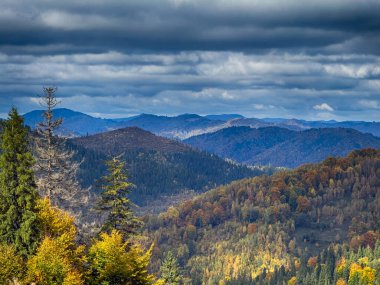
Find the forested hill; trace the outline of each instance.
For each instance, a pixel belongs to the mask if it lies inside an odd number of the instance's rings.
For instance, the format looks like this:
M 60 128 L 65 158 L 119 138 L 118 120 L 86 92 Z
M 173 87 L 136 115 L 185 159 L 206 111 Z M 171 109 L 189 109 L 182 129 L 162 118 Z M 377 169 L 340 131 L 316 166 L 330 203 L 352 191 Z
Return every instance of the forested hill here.
M 233 164 L 226 161 L 218 156 L 195 150 L 179 142 L 154 135 L 147 131 L 134 127 L 121 129 L 91 136 L 82 137 L 69 140 L 69 144 L 77 153 L 76 159 L 82 161 L 80 173 L 80 180 L 84 186 L 95 185 L 95 180 L 102 176 L 105 170 L 104 161 L 115 156 L 121 156 L 126 162 L 128 174 L 132 182 L 136 185 L 131 194 L 132 200 L 140 206 L 145 205 L 149 202 L 167 196 L 181 194 L 187 190 L 193 190 L 197 192 L 203 192 L 234 180 L 262 174 L 263 170 L 250 168 Z
M 232 159 L 238 162 L 254 165 L 268 165 L 288 167 L 296 167 L 305 163 L 312 163 L 321 161 L 329 156 L 346 156 L 351 150 L 366 148 L 370 147 L 375 148 L 380 148 L 380 138 L 369 134 L 362 133 L 353 129 L 339 128 L 333 128 L 313 129 L 302 131 L 294 131 L 282 128 L 274 127 L 258 128 L 258 129 L 247 127 L 231 127 L 214 132 L 192 137 L 184 141 L 186 143 L 201 150 L 205 150 L 223 157 Z
M 107 154 L 116 155 L 120 154 L 124 151 L 140 149 L 143 150 L 152 150 L 167 153 L 178 153 L 188 151 L 192 151 L 190 147 L 180 142 L 157 136 L 150 132 L 136 127 L 128 127 L 94 135 L 76 138 L 72 140 L 75 144 L 83 146 L 88 149 L 98 151 Z
M 380 236 L 380 150 L 366 149 L 352 152 L 345 158 L 328 158 L 323 163 L 306 165 L 294 170 L 277 172 L 271 176 L 263 176 L 237 181 L 208 192 L 169 210 L 158 217 L 152 216 L 146 217 L 146 230 L 155 242 L 153 270 L 157 270 L 159 257 L 169 250 L 174 251 L 192 284 L 287 284 L 334 284 L 341 278 L 340 284 L 346 284 L 350 276 L 351 263 L 358 262 L 356 269 L 364 274 L 364 269 L 373 273 L 373 278 L 380 278 L 380 272 L 375 258 L 380 258 L 380 242 L 375 252 L 357 250 L 370 245 L 373 249 Z M 320 252 L 332 244 L 345 242 L 350 246 L 330 248 L 329 252 L 318 256 Z M 355 282 L 363 275 L 354 275 L 350 284 L 379 284 Z M 304 277 L 314 273 L 316 277 L 307 283 L 303 283 Z M 337 268 L 339 258 L 347 255 L 352 257 L 340 263 L 341 269 Z M 367 264 L 356 260 L 367 255 Z

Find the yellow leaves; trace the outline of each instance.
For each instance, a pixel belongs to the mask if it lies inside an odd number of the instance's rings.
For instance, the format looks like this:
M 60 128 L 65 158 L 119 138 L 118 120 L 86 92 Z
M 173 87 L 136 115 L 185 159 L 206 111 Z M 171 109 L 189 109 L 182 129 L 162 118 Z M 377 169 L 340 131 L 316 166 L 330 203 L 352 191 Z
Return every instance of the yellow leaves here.
M 154 284 L 155 285 L 165 285 L 165 281 L 161 279 L 157 280 Z
M 298 270 L 299 270 L 301 263 L 299 259 L 295 259 L 294 261 L 295 269 Z
M 316 191 L 314 187 L 310 187 L 309 190 L 309 194 L 311 197 L 315 197 L 316 195 Z
M 27 280 L 30 282 L 35 282 L 38 284 L 46 285 L 51 284 L 76 284 L 80 285 L 83 284 L 80 273 L 77 270 L 74 265 L 74 260 L 72 260 L 72 254 L 59 239 L 57 239 L 46 237 L 42 242 L 37 251 L 36 255 L 29 260 L 27 264 L 28 271 L 27 276 Z
M 359 264 L 363 265 L 361 266 L 368 265 L 369 259 L 366 255 L 365 257 L 361 258 L 358 260 Z
M 82 275 L 80 274 L 76 271 L 70 271 L 66 276 L 62 285 L 82 285 L 84 284 L 82 279 Z
M 96 276 L 98 282 L 108 282 L 111 280 L 120 280 L 121 284 L 129 284 L 128 282 L 139 284 L 151 284 L 155 278 L 147 273 L 147 267 L 150 259 L 152 247 L 145 253 L 138 244 L 131 245 L 124 241 L 121 233 L 115 230 L 109 235 L 103 232 L 100 239 L 92 245 L 89 251 L 89 257 L 91 265 L 91 274 Z
M 362 268 L 359 264 L 355 263 L 352 263 L 350 267 L 350 277 L 353 276 L 358 273 L 361 272 Z
M 287 284 L 290 285 L 296 285 L 297 283 L 297 278 L 296 277 L 292 277 L 288 282 Z
M 42 231 L 45 235 L 44 239 L 41 243 L 35 255 L 27 262 L 27 280 L 38 284 L 47 285 L 53 284 L 72 285 L 80 285 L 84 284 L 80 270 L 85 259 L 84 254 L 84 246 L 77 246 L 75 241 L 77 231 L 75 226 L 73 217 L 64 211 L 52 206 L 49 199 L 45 198 L 40 200 L 38 204 L 39 212 L 39 217 Z
M 239 257 L 238 255 L 235 259 L 233 266 L 233 272 L 232 274 L 234 278 L 237 278 L 238 276 L 239 271 L 241 264 L 240 260 L 241 261 L 240 255 Z
M 363 284 L 367 284 L 369 285 L 374 284 L 376 272 L 375 269 L 371 268 L 367 266 L 363 268 L 361 279 L 363 283 Z
M 336 285 L 346 285 L 346 283 L 344 279 L 341 278 L 337 280 Z
M 39 200 L 38 205 L 39 213 L 39 217 L 43 233 L 48 236 L 53 237 L 57 237 L 65 235 L 64 239 L 75 239 L 76 231 L 77 233 L 74 223 L 74 218 L 64 211 L 58 208 L 52 206 L 50 200 L 46 198 Z
M 0 244 L 0 284 L 9 284 L 11 279 L 12 280 L 16 278 L 19 278 L 21 273 L 22 273 L 24 267 L 22 258 L 18 255 L 14 247 L 12 246 L 7 245 L 3 244 Z
M 345 258 L 343 257 L 338 261 L 337 265 L 336 270 L 339 275 L 341 275 L 346 266 L 346 262 L 347 263 Z
M 366 266 L 364 268 L 360 265 L 356 263 L 352 263 L 350 267 L 349 280 L 360 280 L 360 284 L 369 285 L 375 284 L 374 283 L 374 282 L 376 274 L 376 270 L 370 267 Z M 364 259 L 366 258 L 361 258 Z

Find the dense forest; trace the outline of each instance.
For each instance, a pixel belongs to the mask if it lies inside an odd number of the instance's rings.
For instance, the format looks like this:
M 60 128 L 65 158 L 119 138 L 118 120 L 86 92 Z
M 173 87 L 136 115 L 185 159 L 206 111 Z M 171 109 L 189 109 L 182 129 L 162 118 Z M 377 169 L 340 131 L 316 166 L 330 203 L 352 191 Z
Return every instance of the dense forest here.
M 210 188 L 243 176 L 258 174 L 255 170 L 229 163 L 215 156 L 194 151 L 181 143 L 162 138 L 137 128 L 129 128 L 69 141 L 53 134 L 63 121 L 53 117 L 52 108 L 59 102 L 54 98 L 55 88 L 44 88 L 47 109 L 36 133 L 30 132 L 15 108 L 10 111 L 8 119 L 2 122 L 0 167 L 0 284 L 84 285 L 155 285 L 205 284 L 232 285 L 242 284 L 277 285 L 380 285 L 380 150 L 370 148 L 351 152 L 348 156 L 338 158 L 330 157 L 321 163 L 305 165 L 293 170 L 282 169 L 271 175 L 265 174 L 236 181 L 206 192 Z M 159 214 L 137 217 L 132 197 L 142 204 L 160 195 L 179 193 L 185 184 L 199 191 L 206 191 Z M 89 177 L 97 181 L 96 192 L 80 185 Z M 151 177 L 151 183 L 141 183 Z M 173 181 L 181 187 L 174 188 Z M 145 185 L 135 187 L 136 182 Z
M 210 152 L 222 157 L 228 158 L 238 162 L 250 165 L 268 165 L 293 168 L 306 163 L 313 163 L 320 162 L 330 156 L 344 156 L 353 150 L 367 148 L 380 148 L 380 138 L 368 133 L 363 133 L 353 129 L 347 128 L 317 128 L 300 131 L 289 130 L 285 128 L 273 127 L 268 127 L 254 128 L 243 126 L 225 128 L 216 132 L 195 136 L 185 140 L 184 142 L 198 149 Z
M 83 187 L 93 186 L 94 193 L 96 190 L 96 179 L 104 174 L 105 168 L 104 162 L 114 156 L 120 156 L 126 163 L 131 181 L 137 186 L 131 194 L 131 199 L 140 206 L 144 205 L 163 196 L 169 196 L 182 193 L 186 190 L 193 190 L 198 193 L 203 192 L 238 179 L 255 176 L 265 173 L 270 174 L 275 169 L 267 167 L 256 168 L 243 166 L 226 161 L 218 156 L 195 150 L 179 142 L 156 136 L 149 132 L 138 128 L 126 128 L 95 135 L 68 140 L 70 146 L 76 153 L 75 157 L 77 161 L 82 161 L 78 175 Z
M 333 284 L 340 279 L 341 284 L 379 284 L 379 245 L 374 246 L 379 238 L 380 220 L 380 151 L 372 149 L 352 152 L 345 158 L 329 158 L 322 163 L 306 165 L 291 171 L 282 171 L 270 176 L 263 176 L 237 181 L 208 192 L 177 207 L 173 207 L 159 216 L 150 216 L 145 219 L 147 230 L 154 242 L 152 270 L 158 270 L 159 262 L 163 253 L 169 250 L 174 251 L 189 280 L 188 284 L 267 284 L 283 284 L 289 281 L 289 284 Z M 352 280 L 361 280 L 368 270 L 374 272 L 373 281 L 358 283 Z M 339 262 L 345 261 L 345 274 L 339 273 Z M 333 244 L 346 244 L 341 247 L 336 246 L 327 251 L 320 252 Z M 319 276 L 308 283 L 303 279 L 312 276 Z M 306 265 L 310 258 L 315 264 L 316 268 Z M 334 261 L 326 261 L 326 252 Z M 358 274 L 350 273 L 351 268 L 357 269 Z M 330 270 L 327 280 L 325 274 L 325 270 Z

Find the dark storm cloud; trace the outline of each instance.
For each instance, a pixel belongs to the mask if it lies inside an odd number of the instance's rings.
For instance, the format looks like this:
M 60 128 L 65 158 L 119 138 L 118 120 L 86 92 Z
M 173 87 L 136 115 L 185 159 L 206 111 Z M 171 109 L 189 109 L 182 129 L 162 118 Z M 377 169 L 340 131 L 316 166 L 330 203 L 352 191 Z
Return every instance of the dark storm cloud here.
M 331 45 L 346 44 L 348 49 L 357 48 L 349 43 L 354 40 L 367 42 L 367 49 L 378 54 L 377 41 L 370 40 L 379 36 L 380 22 L 378 15 L 380 5 L 379 1 L 308 1 L 301 5 L 299 1 L 89 1 L 15 1 L 6 1 L 2 6 L 3 10 L 0 14 L 0 42 L 5 52 L 11 52 L 13 46 L 23 47 L 26 52 L 30 46 L 72 46 L 67 51 L 82 51 L 99 52 L 107 50 L 127 51 L 132 50 L 176 51 L 187 50 L 242 50 L 246 51 L 268 49 L 282 49 L 289 48 L 300 50 L 313 47 L 318 51 Z
M 181 113 L 241 113 L 248 116 L 271 117 L 300 117 L 312 119 L 354 119 L 379 120 L 380 98 L 380 2 L 375 0 L 363 1 L 345 0 L 279 1 L 241 0 L 237 1 L 215 0 L 206 1 L 196 0 L 124 1 L 109 0 L 61 1 L 37 0 L 32 1 L 0 0 L 0 113 L 5 113 L 11 105 L 17 105 L 23 113 L 39 107 L 37 98 L 43 85 L 59 86 L 59 95 L 63 100 L 62 106 L 97 115 L 114 117 L 140 113 L 176 114 Z

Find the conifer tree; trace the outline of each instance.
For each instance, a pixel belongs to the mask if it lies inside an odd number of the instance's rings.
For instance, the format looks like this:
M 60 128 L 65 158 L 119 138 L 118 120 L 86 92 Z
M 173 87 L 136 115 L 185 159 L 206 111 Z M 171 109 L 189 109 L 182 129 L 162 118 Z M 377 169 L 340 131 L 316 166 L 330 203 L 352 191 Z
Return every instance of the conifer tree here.
M 134 185 L 128 181 L 125 169 L 125 163 L 118 158 L 114 158 L 106 162 L 108 174 L 101 178 L 101 189 L 102 191 L 100 199 L 98 202 L 98 209 L 108 215 L 102 227 L 102 231 L 111 232 L 114 228 L 126 235 L 134 234 L 141 225 L 142 223 L 134 214 L 132 208 L 132 203 L 128 197 L 130 190 Z
M 37 170 L 37 184 L 41 195 L 49 198 L 54 206 L 59 206 L 77 216 L 82 209 L 81 208 L 88 198 L 89 194 L 81 188 L 76 178 L 79 167 L 79 163 L 73 161 L 74 152 L 68 149 L 66 139 L 57 135 L 57 131 L 63 122 L 62 118 L 54 118 L 53 111 L 56 106 L 60 103 L 57 99 L 55 95 L 57 89 L 53 87 L 45 87 L 43 96 L 41 98 L 41 104 L 45 109 L 43 116 L 43 121 L 37 125 L 37 130 L 38 134 L 36 142 Z
M 181 284 L 182 279 L 182 275 L 181 275 L 177 260 L 172 253 L 173 252 L 169 252 L 166 256 L 164 260 L 160 270 L 161 272 L 161 278 L 164 282 L 164 284 L 169 285 L 177 285 Z
M 2 152 L 0 158 L 0 237 L 0 241 L 14 245 L 16 249 L 21 255 L 25 256 L 33 252 L 37 246 L 39 239 L 38 219 L 36 203 L 38 198 L 38 194 L 34 178 L 33 166 L 34 160 L 28 148 L 28 130 L 23 124 L 23 119 L 13 107 L 9 114 L 9 118 L 4 125 L 4 131 L 2 137 Z

